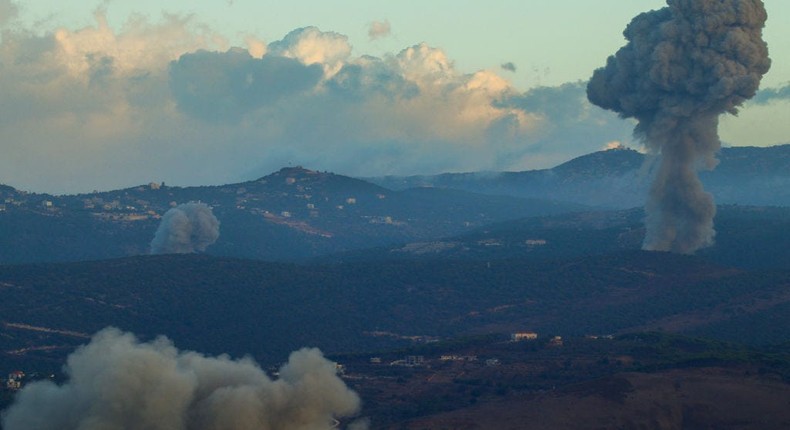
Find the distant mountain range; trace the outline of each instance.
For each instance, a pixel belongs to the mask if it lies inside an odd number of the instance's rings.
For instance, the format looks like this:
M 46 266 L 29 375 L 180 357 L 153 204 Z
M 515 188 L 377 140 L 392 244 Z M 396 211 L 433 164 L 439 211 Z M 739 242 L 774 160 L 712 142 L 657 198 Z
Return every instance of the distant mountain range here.
M 206 251 L 214 255 L 280 261 L 301 261 L 337 253 L 409 243 L 434 242 L 439 239 L 477 232 L 483 226 L 519 219 L 604 209 L 640 207 L 649 184 L 650 165 L 645 163 L 644 155 L 630 149 L 615 149 L 582 156 L 552 169 L 522 172 L 446 174 L 433 176 L 372 178 L 364 180 L 297 167 L 286 168 L 254 181 L 219 186 L 173 187 L 155 183 L 122 190 L 63 196 L 29 193 L 0 185 L 0 263 L 91 260 L 146 254 L 162 215 L 174 205 L 198 200 L 211 206 L 221 223 L 219 240 Z M 721 153 L 721 165 L 714 171 L 701 174 L 719 204 L 790 206 L 790 145 L 768 148 L 724 148 Z M 634 230 L 629 237 L 617 239 L 626 249 L 638 247 L 641 232 L 637 220 L 627 228 Z M 600 250 L 616 245 L 613 241 Z
M 516 172 L 450 173 L 440 175 L 399 177 L 395 176 L 365 178 L 370 182 L 395 190 L 426 186 L 464 190 L 479 193 L 556 200 L 603 208 L 624 209 L 643 205 L 649 188 L 652 165 L 644 154 L 630 149 L 621 148 L 593 153 L 576 158 L 551 169 Z M 719 154 L 720 164 L 712 171 L 702 171 L 700 175 L 706 189 L 713 194 L 718 204 L 765 205 L 790 205 L 790 144 L 764 148 L 752 147 L 723 148 Z
M 156 183 L 117 191 L 77 195 L 57 196 L 21 192 L 9 187 L 0 188 L 0 263 L 89 260 L 146 254 L 162 215 L 177 204 L 198 200 L 210 205 L 221 224 L 219 240 L 208 249 L 214 255 L 272 260 L 301 260 L 336 252 L 453 235 L 484 225 L 516 218 L 563 213 L 582 209 L 582 205 L 543 200 L 484 195 L 457 190 L 424 188 L 394 191 L 355 178 L 298 168 L 286 168 L 255 181 L 231 185 L 181 188 Z

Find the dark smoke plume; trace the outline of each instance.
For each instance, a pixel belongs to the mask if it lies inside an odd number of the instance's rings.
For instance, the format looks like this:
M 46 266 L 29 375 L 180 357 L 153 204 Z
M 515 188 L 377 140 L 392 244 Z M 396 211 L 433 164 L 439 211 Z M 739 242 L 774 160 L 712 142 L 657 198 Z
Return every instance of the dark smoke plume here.
M 164 215 L 151 243 L 151 254 L 189 253 L 203 251 L 217 240 L 219 236 L 219 222 L 212 212 L 211 208 L 205 204 L 201 203 L 189 202 L 168 210 Z
M 292 353 L 288 362 L 280 370 L 280 379 L 272 380 L 250 359 L 232 360 L 226 356 L 209 357 L 193 352 L 177 350 L 168 339 L 161 337 L 149 343 L 141 343 L 131 334 L 109 327 L 96 334 L 88 345 L 82 347 L 69 356 L 65 369 L 69 379 L 65 384 L 59 386 L 49 381 L 31 383 L 19 392 L 14 403 L 2 416 L 2 427 L 7 430 L 268 430 L 320 430 L 334 428 L 334 418 L 354 415 L 359 407 L 359 399 L 336 374 L 335 365 L 324 358 L 317 349 L 305 349 Z
M 762 31 L 767 15 L 761 0 L 667 0 L 668 7 L 637 15 L 623 32 L 628 43 L 607 60 L 606 66 L 595 71 L 588 85 L 587 91 L 589 100 L 599 106 L 638 120 L 634 134 L 644 141 L 649 151 L 660 155 L 660 163 L 646 206 L 647 217 L 644 249 L 690 253 L 713 243 L 715 232 L 713 226 L 715 207 L 712 196 L 704 190 L 697 174 L 698 168 L 713 169 L 717 163 L 715 156 L 720 147 L 717 129 L 719 115 L 723 113 L 737 114 L 736 107 L 755 95 L 762 76 L 770 67 L 767 46 L 762 39 Z

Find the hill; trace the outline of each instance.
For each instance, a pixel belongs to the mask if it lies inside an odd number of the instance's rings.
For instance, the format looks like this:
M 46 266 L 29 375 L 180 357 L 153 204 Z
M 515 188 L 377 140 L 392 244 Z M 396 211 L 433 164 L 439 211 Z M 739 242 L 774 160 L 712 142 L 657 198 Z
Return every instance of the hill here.
M 254 181 L 218 186 L 192 187 L 172 187 L 156 183 L 115 191 L 68 196 L 27 193 L 5 186 L 0 187 L 0 264 L 91 260 L 146 254 L 162 214 L 175 205 L 197 200 L 212 206 L 221 223 L 219 240 L 207 250 L 212 255 L 280 261 L 298 261 L 341 252 L 406 243 L 427 242 L 478 231 L 482 226 L 529 217 L 555 215 L 588 210 L 592 207 L 625 209 L 642 206 L 650 172 L 642 154 L 626 148 L 593 153 L 569 161 L 552 169 L 521 172 L 447 174 L 430 176 L 372 178 L 368 181 L 296 167 L 285 168 Z M 700 174 L 719 205 L 790 206 L 790 144 L 766 148 L 723 148 L 720 154 L 721 163 L 716 170 Z M 626 238 L 627 247 L 635 240 Z
M 345 252 L 407 244 L 402 255 L 389 254 L 396 259 L 413 253 L 430 254 L 438 247 L 440 256 L 501 255 L 504 249 L 516 256 L 565 257 L 637 248 L 642 232 L 636 211 L 607 215 L 591 215 L 590 206 L 622 208 L 641 207 L 651 174 L 642 154 L 625 148 L 588 154 L 548 170 L 521 172 L 453 174 L 402 178 L 393 177 L 364 180 L 296 167 L 284 169 L 253 181 L 230 185 L 180 188 L 157 183 L 109 192 L 67 196 L 25 193 L 3 185 L 0 191 L 0 264 L 91 260 L 148 254 L 149 245 L 164 212 L 178 204 L 199 200 L 211 206 L 221 225 L 219 240 L 207 250 L 211 255 L 279 261 L 300 261 Z M 776 208 L 737 209 L 736 205 L 790 206 L 790 144 L 768 148 L 722 148 L 718 169 L 700 175 L 722 208 L 717 219 L 720 246 L 710 257 L 725 264 L 742 264 L 743 255 L 732 251 L 747 238 L 754 249 L 747 265 L 769 267 L 787 255 L 777 238 L 786 236 L 785 221 L 775 217 L 763 226 L 758 225 L 756 211 L 777 212 Z M 512 221 L 512 236 L 523 239 L 520 246 L 499 246 L 499 238 L 486 237 L 489 225 Z M 588 228 L 584 218 L 601 219 L 621 217 L 621 224 Z M 516 221 L 520 219 L 575 213 L 585 212 L 559 221 Z M 581 237 L 567 229 L 556 228 L 558 222 L 582 228 Z M 504 232 L 508 227 L 496 224 L 491 229 Z M 554 227 L 535 229 L 540 222 Z M 566 222 L 575 216 L 581 222 Z
M 576 210 L 581 206 L 550 201 L 481 195 L 462 191 L 438 189 L 414 189 L 395 192 L 357 179 L 299 168 L 286 168 L 260 179 L 244 183 L 210 187 L 171 187 L 156 183 L 117 191 L 70 196 L 56 196 L 24 193 L 5 186 L 0 192 L 0 263 L 17 263 L 92 260 L 146 254 L 162 215 L 173 206 L 191 201 L 201 201 L 211 206 L 220 222 L 220 238 L 208 251 L 214 255 L 272 260 L 301 260 L 328 253 L 451 235 L 490 223 L 521 217 L 553 214 Z
M 487 261 L 518 258 L 549 260 L 607 254 L 640 249 L 644 235 L 643 214 L 642 208 L 616 211 L 587 211 L 543 217 L 535 217 L 492 224 L 455 236 L 445 237 L 437 240 L 413 242 L 357 252 L 348 252 L 321 258 L 320 261 L 369 261 L 430 259 Z M 718 206 L 715 222 L 717 232 L 715 244 L 698 252 L 697 255 L 720 264 L 748 269 L 786 269 L 790 258 L 790 249 L 786 245 L 790 240 L 790 208 L 778 207 L 733 206 Z
M 707 368 L 703 369 L 679 369 L 649 374 L 632 372 L 612 375 L 607 377 L 561 388 L 548 393 L 513 396 L 487 401 L 452 411 L 413 419 L 406 424 L 398 423 L 386 428 L 399 429 L 428 429 L 447 428 L 516 430 L 525 428 L 523 423 L 530 423 L 528 428 L 536 430 L 626 428 L 679 429 L 715 428 L 720 429 L 784 429 L 790 426 L 790 416 L 787 412 L 786 400 L 790 395 L 790 385 L 774 379 L 755 375 L 746 370 L 735 371 L 728 369 Z
M 363 414 L 372 418 L 375 428 L 410 429 L 462 428 L 477 429 L 559 429 L 642 428 L 737 428 L 782 429 L 790 422 L 786 401 L 790 395 L 790 354 L 774 348 L 761 350 L 703 339 L 652 332 L 610 337 L 547 337 L 515 342 L 492 336 L 466 339 L 377 355 L 371 362 L 368 356 L 337 356 L 345 368 L 347 379 L 365 400 Z M 411 365 L 403 364 L 406 356 L 422 358 Z
M 442 188 L 452 188 L 481 193 L 534 198 L 547 198 L 610 209 L 626 209 L 643 205 L 649 188 L 652 165 L 645 163 L 647 157 L 631 149 L 619 148 L 585 155 L 550 169 L 515 172 L 465 173 L 452 173 L 430 176 L 389 177 L 367 178 L 371 182 L 395 190 L 420 186 L 432 186 Z M 720 164 L 712 171 L 699 173 L 705 188 L 712 193 L 718 204 L 732 204 L 762 206 L 790 206 L 790 144 L 764 148 L 752 147 L 722 148 L 719 154 Z

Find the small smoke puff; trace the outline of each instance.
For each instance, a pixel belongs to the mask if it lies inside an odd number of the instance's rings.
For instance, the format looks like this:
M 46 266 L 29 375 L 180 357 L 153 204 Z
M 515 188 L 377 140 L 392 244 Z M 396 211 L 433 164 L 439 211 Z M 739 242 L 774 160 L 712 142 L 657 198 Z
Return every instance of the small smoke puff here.
M 250 359 L 233 360 L 225 356 L 209 357 L 194 352 L 177 350 L 168 339 L 161 337 L 149 343 L 141 343 L 132 334 L 108 327 L 96 334 L 88 345 L 82 347 L 69 356 L 65 369 L 68 379 L 66 383 L 59 386 L 49 381 L 31 383 L 20 391 L 15 402 L 2 416 L 2 426 L 7 430 L 66 430 L 89 429 L 170 430 L 199 430 L 222 429 L 247 430 L 273 429 L 292 430 L 333 428 L 334 418 L 351 416 L 359 410 L 360 398 L 337 377 L 334 364 L 325 359 L 317 349 L 303 349 L 292 353 L 287 364 L 281 368 L 280 380 L 272 380 Z
M 382 21 L 375 21 L 371 23 L 369 27 L 368 34 L 370 40 L 374 40 L 386 37 L 391 34 L 391 27 L 390 23 L 386 20 Z
M 179 205 L 167 211 L 163 217 L 151 243 L 151 254 L 190 253 L 204 250 L 219 238 L 219 222 L 213 213 L 210 207 L 203 203 L 190 202 L 185 204 Z
M 502 63 L 501 67 L 503 70 L 511 72 L 516 72 L 517 68 L 515 64 L 512 62 Z

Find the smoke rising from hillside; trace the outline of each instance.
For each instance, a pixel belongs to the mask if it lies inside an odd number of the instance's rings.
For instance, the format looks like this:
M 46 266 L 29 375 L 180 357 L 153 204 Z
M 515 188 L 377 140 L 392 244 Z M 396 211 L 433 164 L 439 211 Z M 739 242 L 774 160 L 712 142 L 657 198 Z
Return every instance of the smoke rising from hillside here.
M 646 206 L 646 234 L 643 249 L 690 253 L 712 244 L 715 236 L 713 225 L 715 206 L 711 195 L 704 190 L 697 174 L 698 168 L 713 169 L 717 163 L 715 156 L 721 145 L 717 131 L 719 114 L 737 112 L 736 107 L 755 95 L 762 77 L 770 67 L 767 46 L 762 39 L 762 31 L 767 15 L 761 0 L 667 0 L 668 7 L 641 14 L 634 18 L 624 31 L 628 43 L 607 60 L 606 66 L 595 71 L 587 87 L 589 101 L 599 106 L 617 112 L 624 118 L 632 117 L 639 121 L 634 132 L 653 153 L 660 155 L 657 171 Z
M 15 402 L 1 418 L 5 430 L 75 430 L 79 429 L 176 430 L 313 430 L 333 428 L 333 418 L 354 415 L 359 409 L 359 397 L 337 376 L 334 364 L 325 359 L 317 349 L 304 349 L 292 353 L 288 362 L 280 370 L 280 379 L 272 380 L 250 359 L 232 360 L 226 356 L 208 357 L 194 352 L 177 350 L 168 339 L 161 337 L 149 343 L 141 343 L 131 334 L 110 327 L 97 333 L 89 344 L 80 348 L 69 357 L 65 369 L 69 379 L 60 387 L 48 380 L 32 383 L 19 392 Z
M 219 238 L 219 222 L 214 215 L 210 207 L 203 203 L 189 202 L 168 210 L 164 215 L 151 243 L 151 254 L 190 253 L 204 250 Z

